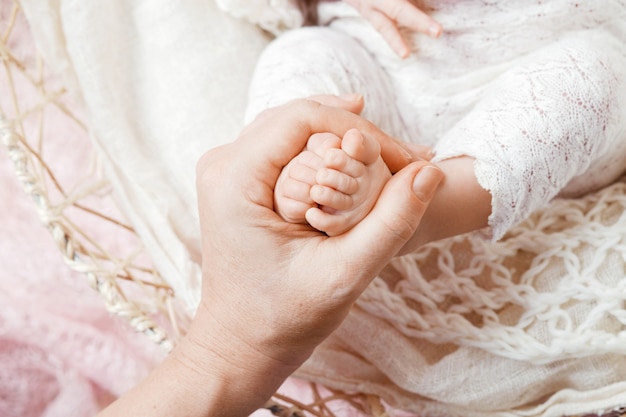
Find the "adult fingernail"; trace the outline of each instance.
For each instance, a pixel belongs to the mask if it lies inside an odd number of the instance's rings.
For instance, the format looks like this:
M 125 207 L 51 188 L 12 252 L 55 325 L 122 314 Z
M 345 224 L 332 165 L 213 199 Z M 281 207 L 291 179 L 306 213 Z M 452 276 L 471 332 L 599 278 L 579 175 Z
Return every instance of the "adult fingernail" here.
M 439 184 L 444 176 L 443 172 L 438 168 L 434 166 L 426 166 L 421 168 L 419 172 L 416 175 L 413 182 L 413 190 L 418 199 L 424 202 L 429 202 L 434 194 Z
M 399 149 L 403 156 L 408 162 L 413 160 L 413 155 L 409 152 L 403 147 L 402 146 L 398 146 L 398 150 Z
M 355 101 L 360 100 L 362 96 L 361 94 L 353 93 L 348 93 L 350 94 L 345 94 L 339 95 L 339 99 L 340 98 L 345 101 L 349 101 L 351 102 Z

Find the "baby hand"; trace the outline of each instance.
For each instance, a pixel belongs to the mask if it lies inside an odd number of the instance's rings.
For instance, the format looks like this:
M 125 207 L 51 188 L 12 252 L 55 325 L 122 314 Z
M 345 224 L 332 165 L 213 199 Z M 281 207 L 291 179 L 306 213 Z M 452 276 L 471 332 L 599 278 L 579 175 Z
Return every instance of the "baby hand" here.
M 411 29 L 415 31 L 424 33 L 434 38 L 439 37 L 442 31 L 441 25 L 432 18 L 418 8 L 409 0 L 345 0 L 345 2 L 357 9 L 362 16 L 370 22 L 399 56 L 405 59 L 410 54 L 410 50 L 405 40 L 400 33 L 399 27 L 402 26 Z

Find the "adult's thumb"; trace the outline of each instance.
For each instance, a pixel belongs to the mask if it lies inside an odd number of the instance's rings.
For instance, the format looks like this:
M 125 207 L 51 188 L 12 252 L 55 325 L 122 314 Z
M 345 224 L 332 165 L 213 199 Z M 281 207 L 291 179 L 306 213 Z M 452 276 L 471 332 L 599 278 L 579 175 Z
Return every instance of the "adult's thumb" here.
M 393 175 L 385 186 L 374 207 L 367 217 L 351 230 L 344 235 L 348 241 L 344 249 L 365 268 L 369 268 L 373 278 L 389 260 L 391 260 L 415 233 L 432 198 L 444 175 L 438 167 L 426 161 L 418 161 L 408 165 L 400 171 Z

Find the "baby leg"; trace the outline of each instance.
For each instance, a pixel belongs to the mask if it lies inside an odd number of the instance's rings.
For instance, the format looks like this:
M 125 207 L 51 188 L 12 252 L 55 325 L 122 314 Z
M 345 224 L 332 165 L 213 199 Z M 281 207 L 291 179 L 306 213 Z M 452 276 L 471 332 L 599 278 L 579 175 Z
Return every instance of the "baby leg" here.
M 313 135 L 308 141 L 306 149 L 289 163 L 280 174 L 275 190 L 275 211 L 285 220 L 292 223 L 308 223 L 315 228 L 332 236 L 340 234 L 350 229 L 366 216 L 374 205 L 387 180 L 392 176 L 380 155 L 380 147 L 374 139 L 362 135 L 355 129 L 351 129 L 341 140 L 334 135 L 327 133 Z
M 388 134 L 405 141 L 409 136 L 396 106 L 395 94 L 388 76 L 363 45 L 357 40 L 346 34 L 327 27 L 306 27 L 289 31 L 271 42 L 259 58 L 250 84 L 245 122 L 251 122 L 262 110 L 284 104 L 290 100 L 325 94 L 337 95 L 356 93 L 363 95 L 366 103 L 362 115 Z

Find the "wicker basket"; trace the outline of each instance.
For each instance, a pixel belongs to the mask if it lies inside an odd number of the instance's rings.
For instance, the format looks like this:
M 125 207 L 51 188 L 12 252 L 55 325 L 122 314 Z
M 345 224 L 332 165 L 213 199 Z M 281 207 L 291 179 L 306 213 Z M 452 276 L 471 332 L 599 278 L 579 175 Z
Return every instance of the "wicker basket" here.
M 57 140 L 57 146 L 73 147 L 72 139 L 82 137 L 81 147 L 87 145 L 88 132 L 77 107 L 59 81 L 46 71 L 45 65 L 36 53 L 31 39 L 13 39 L 12 35 L 20 25 L 26 25 L 17 2 L 13 2 L 10 9 L 2 7 L 2 26 L 3 36 L 0 48 L 4 70 L 2 84 L 9 88 L 0 108 L 0 129 L 2 140 L 14 164 L 17 176 L 36 207 L 37 213 L 57 244 L 67 264 L 73 269 L 85 274 L 90 285 L 102 295 L 108 310 L 126 319 L 134 329 L 145 334 L 168 351 L 183 331 L 178 325 L 180 317 L 174 306 L 174 294 L 153 268 L 134 232 L 117 208 L 110 186 L 104 177 L 95 155 L 79 167 L 75 177 L 60 179 L 55 174 L 55 164 L 64 162 L 46 160 L 47 141 Z M 112 242 L 98 241 L 92 237 L 93 233 L 84 227 L 86 223 L 93 224 L 94 218 L 112 231 L 112 237 L 129 241 L 135 248 L 129 253 L 119 253 Z M 50 138 L 48 125 L 52 122 L 70 134 L 62 138 Z

